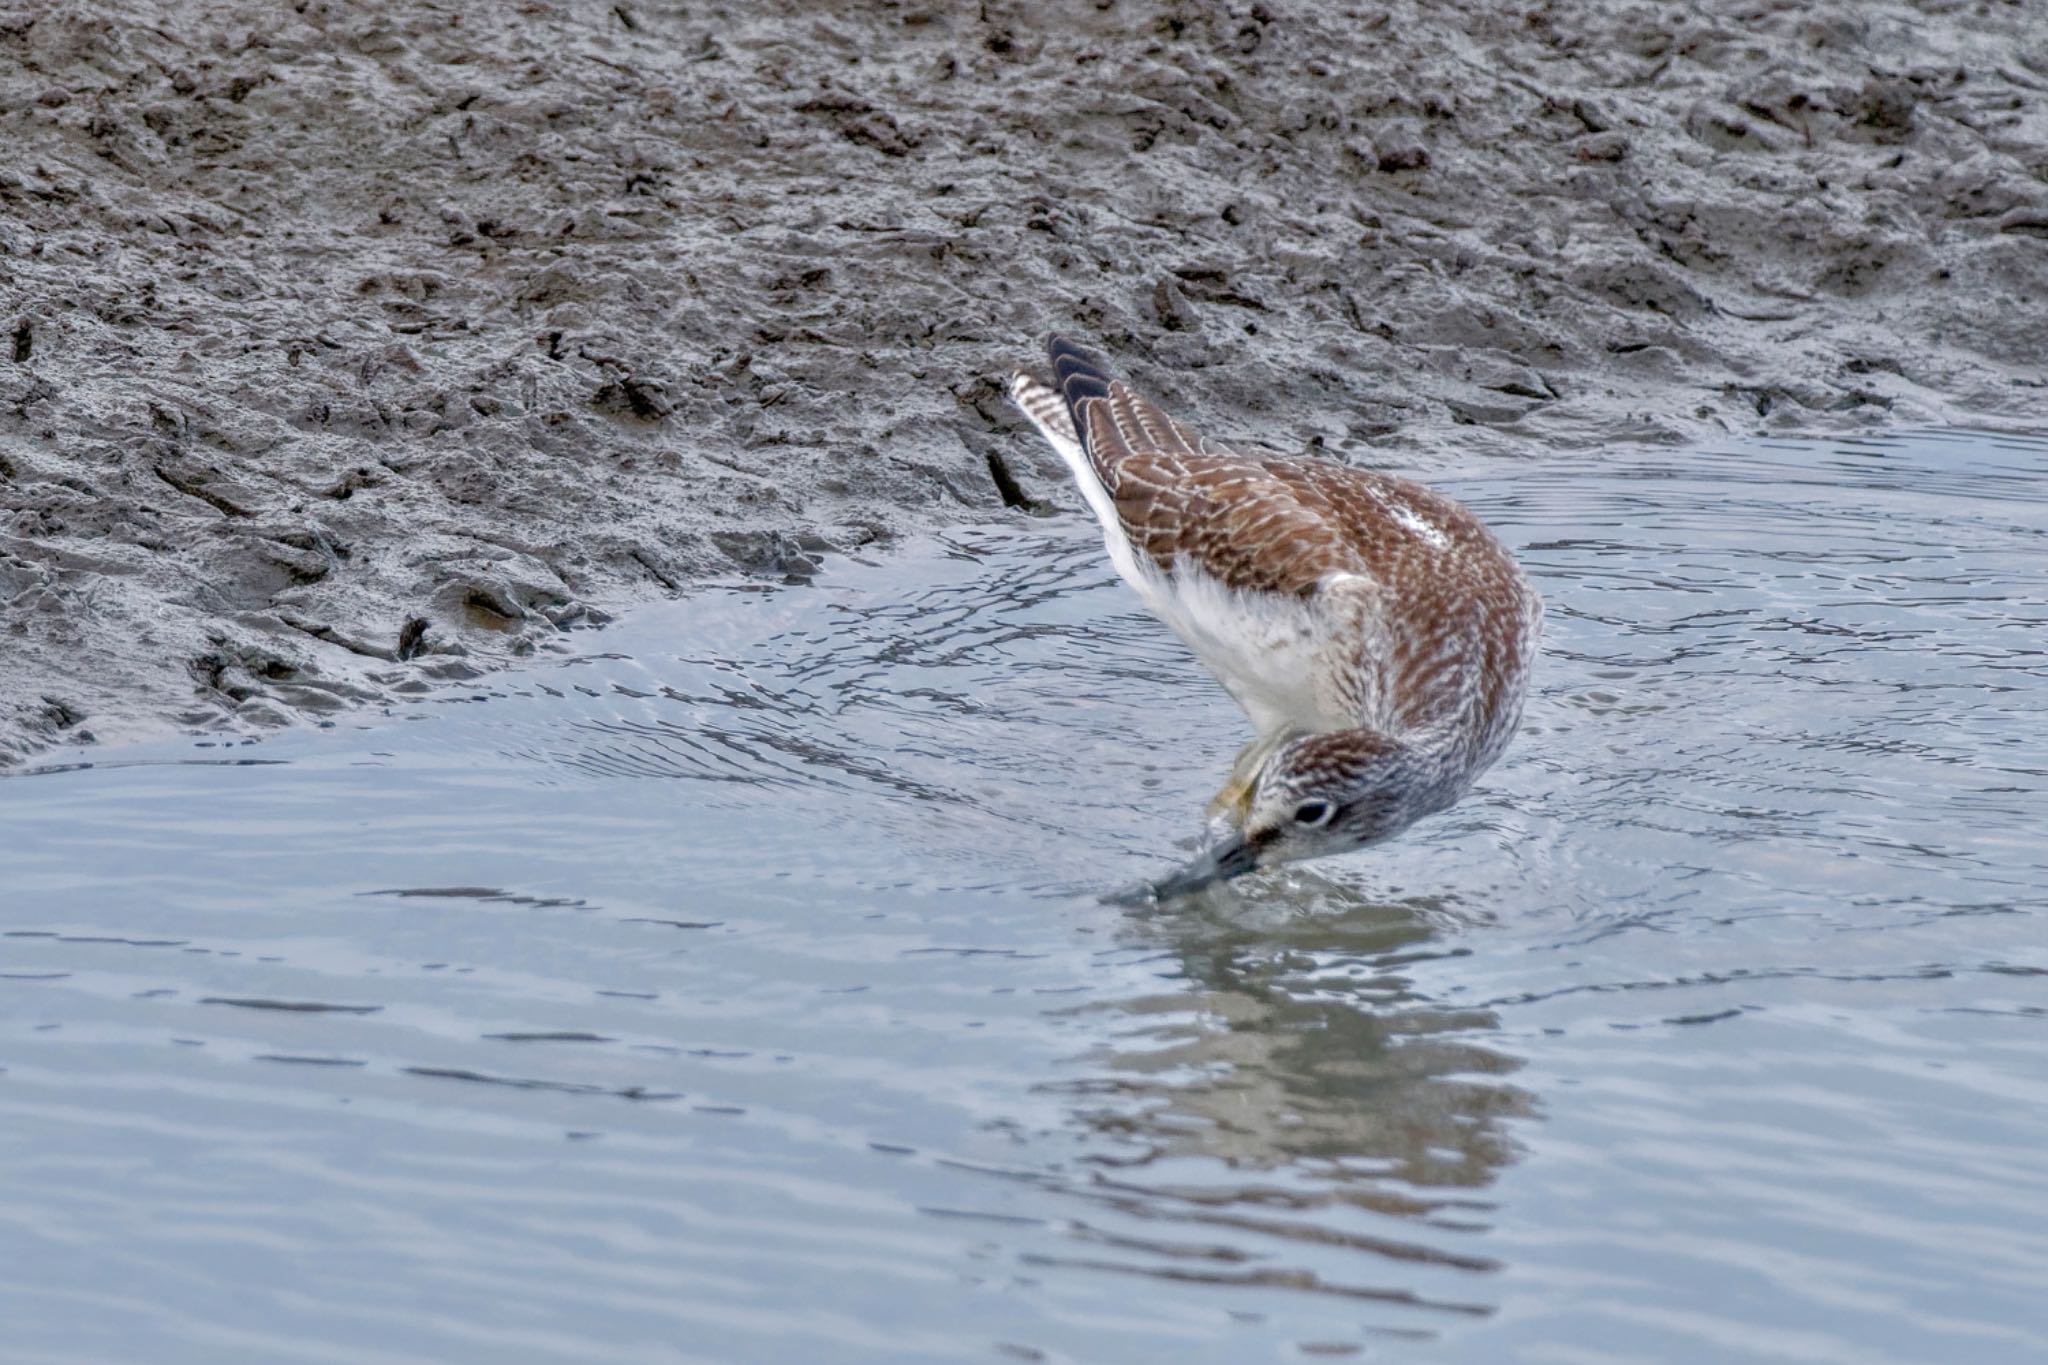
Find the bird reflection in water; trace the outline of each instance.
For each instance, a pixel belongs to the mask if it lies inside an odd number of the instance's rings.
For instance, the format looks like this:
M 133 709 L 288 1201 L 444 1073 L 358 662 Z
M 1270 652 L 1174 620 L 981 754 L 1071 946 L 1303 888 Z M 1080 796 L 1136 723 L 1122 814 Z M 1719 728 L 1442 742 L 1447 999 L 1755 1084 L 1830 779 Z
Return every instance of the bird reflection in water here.
M 1443 954 L 1433 923 L 1456 913 L 1424 899 L 1388 905 L 1310 873 L 1297 872 L 1258 904 L 1225 893 L 1127 920 L 1119 952 L 1160 967 L 1158 988 L 1082 1009 L 1123 1015 L 1110 1040 L 1078 1060 L 1086 1075 L 1051 1086 L 1072 1099 L 1077 1121 L 1112 1144 L 1091 1152 L 1085 1193 L 1139 1219 L 1197 1225 L 1241 1243 L 1247 1232 L 1282 1243 L 1230 1257 L 1255 1267 L 1197 1277 L 1271 1284 L 1472 1314 L 1489 1312 L 1488 1304 L 1378 1283 L 1388 1268 L 1332 1264 L 1328 1255 L 1349 1250 L 1403 1263 L 1480 1273 L 1497 1267 L 1474 1243 L 1490 1224 L 1487 1188 L 1519 1154 L 1513 1121 L 1535 1117 L 1536 1097 L 1508 1079 L 1523 1064 L 1488 1038 L 1499 1027 L 1495 1014 L 1423 999 L 1402 967 Z M 1154 1245 L 1173 1260 L 1112 1268 L 1186 1279 L 1190 1272 L 1175 1245 Z M 1316 1268 L 1285 1264 L 1312 1254 Z M 1403 1228 L 1360 1214 L 1402 1220 Z

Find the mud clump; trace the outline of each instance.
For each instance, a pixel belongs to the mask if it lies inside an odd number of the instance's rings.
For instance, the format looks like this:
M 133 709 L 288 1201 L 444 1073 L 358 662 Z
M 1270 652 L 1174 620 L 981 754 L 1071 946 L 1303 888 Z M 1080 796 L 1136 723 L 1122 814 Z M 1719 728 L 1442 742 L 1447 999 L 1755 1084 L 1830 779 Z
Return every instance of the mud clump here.
M 1772 2 L 1723 13 L 1680 4 L 1238 4 L 532 5 L 480 11 L 460 3 L 143 5 L 47 0 L 0 8 L 0 757 L 163 725 L 247 729 L 381 704 L 542 649 L 619 607 L 720 574 L 806 580 L 824 557 L 916 527 L 1076 504 L 991 382 L 1057 327 L 1088 339 L 1203 426 L 1359 461 L 1452 468 L 1460 454 L 1951 421 L 2048 426 L 2048 38 L 2026 6 Z

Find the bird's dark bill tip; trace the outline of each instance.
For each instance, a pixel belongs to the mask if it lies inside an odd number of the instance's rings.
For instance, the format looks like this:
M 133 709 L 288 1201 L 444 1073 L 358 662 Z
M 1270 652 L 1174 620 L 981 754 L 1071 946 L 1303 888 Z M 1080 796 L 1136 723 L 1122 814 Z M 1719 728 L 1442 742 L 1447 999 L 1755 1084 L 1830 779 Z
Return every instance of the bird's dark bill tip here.
M 1098 897 L 1099 903 L 1128 910 L 1146 910 L 1160 903 L 1154 882 L 1140 881 L 1103 894 Z
M 1154 900 L 1163 901 L 1189 895 L 1249 873 L 1256 867 L 1256 854 L 1242 839 L 1232 836 L 1213 846 L 1176 871 L 1150 885 Z

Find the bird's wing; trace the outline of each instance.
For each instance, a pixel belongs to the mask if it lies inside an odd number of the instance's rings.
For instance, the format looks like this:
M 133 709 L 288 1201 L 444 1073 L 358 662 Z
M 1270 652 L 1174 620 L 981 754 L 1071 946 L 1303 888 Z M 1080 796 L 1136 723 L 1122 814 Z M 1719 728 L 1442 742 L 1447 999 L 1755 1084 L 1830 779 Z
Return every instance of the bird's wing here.
M 1204 438 L 1119 382 L 1103 397 L 1081 402 L 1076 415 L 1095 468 L 1101 471 L 1121 527 L 1135 549 L 1168 574 L 1183 560 L 1232 589 L 1306 596 L 1329 574 L 1360 572 L 1358 557 L 1326 498 L 1310 484 L 1286 477 L 1288 464 L 1234 453 Z
M 1117 450 L 1145 450 L 1163 454 L 1194 455 L 1225 453 L 1121 381 L 1112 381 L 1104 398 L 1082 400 L 1088 416 L 1088 434 L 1092 449 L 1098 441 L 1104 454 Z

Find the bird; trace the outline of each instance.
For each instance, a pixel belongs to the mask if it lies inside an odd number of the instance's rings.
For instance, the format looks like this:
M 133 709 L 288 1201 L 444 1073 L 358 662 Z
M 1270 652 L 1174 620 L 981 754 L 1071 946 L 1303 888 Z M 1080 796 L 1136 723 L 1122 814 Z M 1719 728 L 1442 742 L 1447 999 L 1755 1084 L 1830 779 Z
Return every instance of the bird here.
M 1008 387 L 1013 402 L 1063 460 L 1101 529 L 1111 565 L 1150 610 L 1177 634 L 1245 711 L 1254 731 L 1207 810 L 1205 847 L 1193 860 L 1149 888 L 1159 900 L 1184 896 L 1265 868 L 1370 847 L 1453 805 L 1504 752 L 1519 723 L 1543 622 L 1541 598 L 1511 554 L 1469 508 L 1412 480 L 1315 457 L 1290 458 L 1206 438 L 1132 389 L 1083 348 L 1056 334 L 1047 340 L 1050 378 L 1019 369 Z

